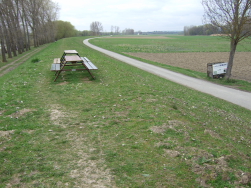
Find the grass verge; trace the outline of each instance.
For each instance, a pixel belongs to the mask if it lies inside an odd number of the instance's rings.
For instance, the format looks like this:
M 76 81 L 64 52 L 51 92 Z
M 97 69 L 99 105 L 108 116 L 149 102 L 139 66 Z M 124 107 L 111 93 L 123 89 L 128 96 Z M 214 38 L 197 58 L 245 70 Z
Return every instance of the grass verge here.
M 1 91 L 0 98 L 0 187 L 169 187 L 196 187 L 210 185 L 216 187 L 250 186 L 251 164 L 250 155 L 251 112 L 238 106 L 193 90 L 148 73 L 111 58 L 84 46 L 82 42 L 84 37 L 63 39 L 54 43 L 28 60 L 16 69 L 0 78 Z M 93 81 L 87 72 L 66 72 L 61 74 L 57 81 L 53 82 L 55 75 L 50 69 L 53 59 L 61 56 L 64 50 L 76 49 L 82 56 L 88 57 L 100 69 L 93 73 L 97 77 Z M 32 63 L 32 59 L 40 59 L 38 63 Z
M 251 91 L 251 86 L 250 82 L 239 80 L 233 79 L 229 80 L 221 79 L 214 79 L 207 77 L 206 73 L 199 72 L 163 64 L 140 58 L 128 55 L 127 52 L 134 52 L 157 53 L 165 53 L 188 52 L 229 52 L 229 41 L 221 37 L 199 36 L 175 36 L 169 35 L 167 39 L 138 39 L 108 38 L 99 38 L 89 41 L 94 44 L 101 47 L 121 54 L 141 61 L 161 67 L 193 77 L 206 80 L 214 83 L 223 85 L 246 91 Z M 240 52 L 246 51 L 250 51 L 250 41 L 246 40 L 239 44 L 237 51 Z

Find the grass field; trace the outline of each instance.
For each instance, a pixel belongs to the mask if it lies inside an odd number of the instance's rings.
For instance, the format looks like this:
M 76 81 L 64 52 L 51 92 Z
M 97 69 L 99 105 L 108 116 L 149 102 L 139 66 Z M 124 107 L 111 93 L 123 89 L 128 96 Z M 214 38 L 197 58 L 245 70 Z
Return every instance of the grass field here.
M 152 38 L 148 39 L 144 37 L 140 38 L 117 38 L 113 37 L 103 38 L 97 38 L 90 41 L 90 42 L 103 48 L 122 53 L 127 52 L 135 52 L 158 53 L 164 53 L 187 52 L 230 52 L 230 45 L 229 40 L 221 37 L 203 36 L 179 36 L 167 35 L 165 39 L 161 38 L 161 39 L 156 38 L 156 39 Z M 251 40 L 248 39 L 238 44 L 237 51 L 244 52 L 248 51 L 249 53 L 251 50 Z
M 215 187 L 234 187 L 238 186 L 251 187 L 251 150 L 250 146 L 251 122 L 251 111 L 221 100 L 174 83 L 125 64 L 84 46 L 82 42 L 84 38 L 79 38 L 69 38 L 57 41 L 32 57 L 16 69 L 0 78 L 0 187 L 143 187 L 202 187 L 208 185 Z M 92 80 L 87 72 L 65 72 L 54 82 L 54 73 L 49 71 L 53 59 L 61 56 L 65 49 L 75 49 L 83 56 L 88 57 L 100 69 L 94 72 L 96 79 Z
M 148 39 L 144 36 L 132 38 L 125 38 L 125 36 L 120 38 L 113 37 L 103 38 L 98 38 L 89 41 L 93 44 L 112 51 L 146 62 L 155 65 L 177 72 L 193 77 L 203 79 L 219 84 L 225 85 L 247 91 L 251 91 L 251 86 L 249 82 L 242 80 L 233 79 L 228 81 L 219 79 L 212 79 L 207 77 L 206 68 L 205 64 L 205 71 L 201 72 L 169 65 L 160 63 L 155 61 L 152 61 L 129 55 L 127 53 L 133 53 L 137 52 L 142 53 L 180 53 L 203 52 L 229 52 L 229 40 L 221 37 L 203 36 L 179 36 L 167 35 L 166 39 L 154 37 Z M 247 39 L 238 44 L 237 52 L 251 52 L 251 40 Z M 190 62 L 192 67 L 194 65 Z M 250 77 L 247 79 L 250 80 Z M 151 55 L 154 56 L 154 54 Z M 190 58 L 193 59 L 193 57 Z

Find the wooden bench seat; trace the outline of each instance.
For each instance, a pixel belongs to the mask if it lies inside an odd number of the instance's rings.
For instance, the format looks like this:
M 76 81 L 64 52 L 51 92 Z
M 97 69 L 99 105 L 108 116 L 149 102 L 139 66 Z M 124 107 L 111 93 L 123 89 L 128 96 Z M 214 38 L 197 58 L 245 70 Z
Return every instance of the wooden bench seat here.
M 60 69 L 60 58 L 55 58 L 52 65 L 51 66 L 51 71 L 59 71 Z
M 60 64 L 60 58 L 55 58 L 53 63 L 56 64 Z
M 98 68 L 86 57 L 82 57 L 80 58 L 84 61 L 83 62 L 88 69 L 91 70 L 97 70 Z

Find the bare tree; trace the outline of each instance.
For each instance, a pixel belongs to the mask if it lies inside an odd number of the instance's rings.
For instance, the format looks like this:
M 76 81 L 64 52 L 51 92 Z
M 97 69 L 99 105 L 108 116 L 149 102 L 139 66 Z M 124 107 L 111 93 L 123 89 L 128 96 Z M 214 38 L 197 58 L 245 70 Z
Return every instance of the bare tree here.
M 115 31 L 115 35 L 116 33 L 118 36 L 119 32 L 119 27 L 118 26 L 114 26 Z
M 134 29 L 127 28 L 123 30 L 123 33 L 126 35 L 134 35 Z
M 234 61 L 234 57 L 238 43 L 243 40 L 251 36 L 251 0 L 201 0 L 204 7 L 205 12 L 204 16 L 205 22 L 210 23 L 215 26 L 219 28 L 223 34 L 226 34 L 226 37 L 230 39 L 230 52 L 228 64 L 228 68 L 226 74 L 226 79 L 230 79 L 233 65 Z
M 111 34 L 113 34 L 113 30 L 114 26 L 111 26 Z
M 101 23 L 97 21 L 93 22 L 90 24 L 90 29 L 94 36 L 95 35 L 100 35 L 101 31 L 103 31 L 103 28 L 102 23 Z
M 35 47 L 45 43 L 55 41 L 55 22 L 57 15 L 58 9 L 58 5 L 54 3 L 50 0 L 0 0 L 0 37 L 2 48 L 2 54 L 3 62 L 6 62 L 5 53 L 8 53 L 8 58 L 12 58 L 12 57 L 17 55 L 17 51 L 20 54 L 26 50 L 26 51 L 30 49 L 30 42 L 32 37 Z

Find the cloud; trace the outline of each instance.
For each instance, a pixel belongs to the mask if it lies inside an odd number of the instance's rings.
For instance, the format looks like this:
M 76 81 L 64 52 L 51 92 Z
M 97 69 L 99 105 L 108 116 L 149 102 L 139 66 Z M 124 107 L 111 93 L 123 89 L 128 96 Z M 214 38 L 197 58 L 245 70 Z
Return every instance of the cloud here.
M 196 25 L 201 25 L 202 23 L 203 8 L 199 0 L 128 0 L 96 0 L 88 1 L 70 0 L 72 1 L 64 0 L 54 0 L 54 2 L 58 2 L 61 8 L 60 13 L 60 20 L 69 21 L 79 30 L 88 30 L 92 21 L 100 21 L 103 25 L 105 31 L 110 31 L 112 25 L 120 27 L 120 29 L 131 28 L 136 31 L 141 30 L 141 31 L 172 30 L 183 30 L 183 26 Z

